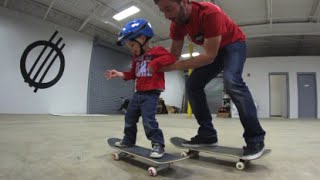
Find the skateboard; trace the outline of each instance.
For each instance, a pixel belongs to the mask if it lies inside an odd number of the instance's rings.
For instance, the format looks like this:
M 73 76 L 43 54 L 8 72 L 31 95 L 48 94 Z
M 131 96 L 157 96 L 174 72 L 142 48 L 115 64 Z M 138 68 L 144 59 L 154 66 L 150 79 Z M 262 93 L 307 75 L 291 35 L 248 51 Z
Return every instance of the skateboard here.
M 115 146 L 116 141 L 117 142 L 121 140 L 117 138 L 109 138 L 107 141 L 109 145 L 110 146 L 119 151 L 112 154 L 112 158 L 115 160 L 118 160 L 124 157 L 130 158 L 134 158 L 135 157 L 143 160 L 149 163 L 151 163 L 155 166 L 150 166 L 148 169 L 148 174 L 151 176 L 156 176 L 159 171 L 172 167 L 175 162 L 183 160 L 189 158 L 188 156 L 184 156 L 184 157 L 174 155 L 167 153 L 165 153 L 163 157 L 158 159 L 153 158 L 149 157 L 150 151 L 152 150 L 147 148 L 135 145 L 136 146 L 130 147 L 119 147 Z
M 199 157 L 199 152 L 203 152 L 216 155 L 225 156 L 237 159 L 239 159 L 239 160 L 236 164 L 236 168 L 239 170 L 243 170 L 248 162 L 253 161 L 251 160 L 246 160 L 242 159 L 242 154 L 243 150 L 242 148 L 238 148 L 222 146 L 217 146 L 197 147 L 186 147 L 182 146 L 182 143 L 187 140 L 182 138 L 176 137 L 172 137 L 170 140 L 172 144 L 178 148 L 183 149 L 188 149 L 188 151 L 186 152 L 182 152 L 181 155 L 183 157 L 190 156 L 188 157 L 193 158 L 195 159 Z M 271 153 L 271 149 L 265 149 L 262 155 L 256 159 L 258 159 L 264 157 Z

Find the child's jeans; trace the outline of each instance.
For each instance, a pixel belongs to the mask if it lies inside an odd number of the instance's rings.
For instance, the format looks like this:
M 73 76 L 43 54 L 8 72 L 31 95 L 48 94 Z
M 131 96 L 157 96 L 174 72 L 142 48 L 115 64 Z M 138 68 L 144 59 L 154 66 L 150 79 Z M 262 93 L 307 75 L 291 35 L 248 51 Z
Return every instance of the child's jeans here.
M 132 98 L 130 101 L 125 117 L 125 125 L 124 132 L 125 136 L 122 143 L 132 145 L 136 143 L 137 128 L 137 124 L 140 116 L 142 116 L 143 124 L 146 136 L 152 143 L 157 143 L 164 146 L 164 140 L 162 131 L 159 127 L 158 123 L 155 117 L 156 113 L 156 109 L 158 104 L 159 98 L 161 92 L 156 90 L 152 90 L 154 91 L 136 92 L 134 93 Z

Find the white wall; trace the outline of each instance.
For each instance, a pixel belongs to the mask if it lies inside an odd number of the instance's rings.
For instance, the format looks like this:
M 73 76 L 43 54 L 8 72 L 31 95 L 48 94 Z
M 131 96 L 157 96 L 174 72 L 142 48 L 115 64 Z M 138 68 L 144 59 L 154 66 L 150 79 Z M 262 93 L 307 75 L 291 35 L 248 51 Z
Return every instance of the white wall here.
M 182 71 L 173 71 L 171 72 L 166 72 L 165 75 L 165 90 L 161 95 L 161 96 L 164 100 L 166 105 L 174 106 L 180 108 L 181 108 L 183 97 L 183 95 L 185 91 L 185 83 L 184 76 Z
M 316 72 L 317 93 L 318 115 L 318 119 L 320 116 L 320 87 L 319 89 L 320 81 L 319 75 L 320 71 L 320 57 L 313 57 L 310 56 L 306 57 L 277 57 L 255 58 L 248 58 L 244 68 L 243 75 L 244 80 L 247 84 L 258 106 L 258 116 L 261 118 L 269 118 L 269 72 L 288 72 L 289 74 L 289 111 L 289 118 L 298 118 L 298 99 L 297 72 Z M 246 74 L 250 73 L 249 78 Z
M 0 94 L 0 113 L 33 113 L 37 114 L 58 113 L 86 113 L 88 76 L 93 40 L 92 38 L 81 34 L 38 19 L 33 18 L 23 14 L 3 8 L 0 8 L 0 55 L 1 53 L 0 80 L 1 85 Z M 27 46 L 36 41 L 43 40 L 49 40 L 55 30 L 60 31 L 53 42 L 56 42 L 59 37 L 63 38 L 62 43 L 66 44 L 62 51 L 65 58 L 65 68 L 62 78 L 53 86 L 46 89 L 39 89 L 37 93 L 33 92 L 34 88 L 25 83 L 20 70 L 20 59 L 23 52 Z M 34 62 L 40 51 L 39 48 L 30 53 L 27 61 L 32 61 Z M 48 76 L 55 77 L 57 73 L 49 71 Z

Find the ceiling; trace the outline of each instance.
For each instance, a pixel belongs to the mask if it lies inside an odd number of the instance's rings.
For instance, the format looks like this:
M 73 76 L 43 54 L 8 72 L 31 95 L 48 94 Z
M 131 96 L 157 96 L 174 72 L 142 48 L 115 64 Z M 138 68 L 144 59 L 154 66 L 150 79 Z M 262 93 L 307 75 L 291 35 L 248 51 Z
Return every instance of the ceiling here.
M 225 0 L 205 0 L 214 3 L 221 7 L 243 30 L 247 36 L 248 57 L 285 56 L 320 56 L 320 0 Z M 118 32 L 127 21 L 135 18 L 142 17 L 146 19 L 151 23 L 156 34 L 152 41 L 155 45 L 162 45 L 168 48 L 170 43 L 169 34 L 169 29 L 170 21 L 166 20 L 152 0 L 0 0 L 0 6 L 27 14 L 35 17 L 88 35 L 112 44 L 116 41 Z M 132 4 L 140 8 L 140 12 L 119 22 L 112 18 L 113 15 L 131 6 Z M 185 41 L 184 53 L 188 53 L 188 41 Z M 193 50 L 201 52 L 201 48 L 196 46 Z M 119 48 L 115 46 L 110 46 L 113 48 Z

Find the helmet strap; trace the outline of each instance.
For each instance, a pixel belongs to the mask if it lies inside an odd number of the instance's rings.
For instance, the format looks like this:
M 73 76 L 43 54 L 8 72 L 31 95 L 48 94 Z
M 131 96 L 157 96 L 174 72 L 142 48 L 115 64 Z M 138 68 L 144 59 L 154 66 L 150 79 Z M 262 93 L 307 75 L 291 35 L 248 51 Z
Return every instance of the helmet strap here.
M 144 49 L 143 48 L 144 45 L 149 41 L 150 37 L 146 37 L 146 39 L 142 45 L 139 41 L 135 40 L 137 39 L 132 39 L 132 41 L 137 42 L 139 44 L 140 48 L 140 52 L 139 56 L 140 56 L 145 53 Z

